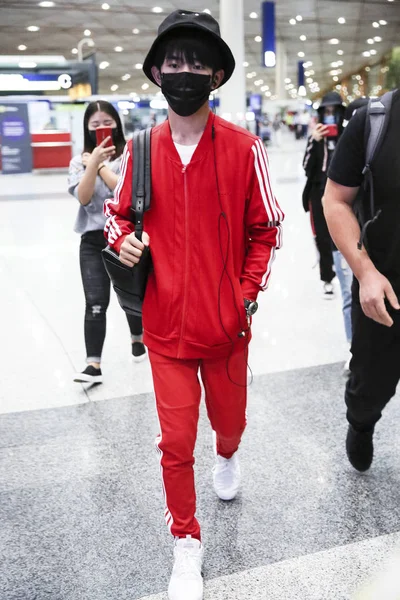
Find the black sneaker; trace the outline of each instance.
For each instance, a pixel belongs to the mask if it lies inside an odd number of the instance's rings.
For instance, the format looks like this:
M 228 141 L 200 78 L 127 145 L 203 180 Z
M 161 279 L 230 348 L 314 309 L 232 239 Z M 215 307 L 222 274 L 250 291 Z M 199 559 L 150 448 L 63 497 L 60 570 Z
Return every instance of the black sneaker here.
M 133 342 L 132 345 L 132 353 L 133 361 L 137 363 L 141 362 L 146 359 L 147 353 L 146 354 L 146 349 L 143 343 L 141 342 Z
M 368 431 L 358 431 L 351 425 L 349 425 L 346 442 L 346 450 L 348 458 L 353 467 L 360 472 L 364 472 L 368 470 L 372 464 L 374 448 L 373 447 L 373 438 L 374 428 Z
M 88 365 L 86 369 L 82 373 L 76 374 L 74 378 L 74 382 L 85 383 L 90 383 L 94 384 L 103 382 L 102 373 L 100 368 L 98 369 L 91 365 Z

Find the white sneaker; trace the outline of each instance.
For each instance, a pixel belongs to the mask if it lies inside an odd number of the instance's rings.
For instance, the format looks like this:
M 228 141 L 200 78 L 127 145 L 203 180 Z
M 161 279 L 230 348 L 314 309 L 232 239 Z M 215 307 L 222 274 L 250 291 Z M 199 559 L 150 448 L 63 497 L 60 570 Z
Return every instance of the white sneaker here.
M 350 351 L 349 354 L 349 355 L 345 363 L 343 370 L 343 375 L 348 377 L 351 374 L 350 365 L 352 359 L 352 355 Z
M 240 487 L 241 475 L 237 451 L 229 460 L 221 456 L 217 455 L 216 459 L 216 463 L 213 469 L 213 479 L 214 489 L 219 498 L 226 501 L 233 500 L 236 496 Z
M 203 547 L 200 541 L 188 535 L 187 537 L 175 540 L 174 555 L 174 564 L 168 590 L 168 596 L 169 600 L 203 600 L 203 580 L 201 571 L 204 551 Z
M 323 287 L 323 298 L 327 300 L 331 300 L 335 298 L 335 294 L 334 287 L 332 283 L 324 282 Z

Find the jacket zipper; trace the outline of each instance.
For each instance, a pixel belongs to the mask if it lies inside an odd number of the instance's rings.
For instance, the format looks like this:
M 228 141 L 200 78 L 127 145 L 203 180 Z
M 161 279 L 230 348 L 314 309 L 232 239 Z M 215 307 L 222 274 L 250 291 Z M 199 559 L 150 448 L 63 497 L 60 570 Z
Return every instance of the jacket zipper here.
M 187 186 L 187 173 L 186 175 L 187 166 L 182 166 L 182 172 L 184 179 L 184 209 L 185 231 L 185 237 L 184 241 L 185 247 L 184 277 L 183 298 L 181 330 L 178 351 L 178 359 L 180 356 L 180 351 L 183 339 L 186 312 L 187 308 L 187 298 L 188 294 L 187 291 L 188 269 L 189 248 L 188 239 L 188 209 Z

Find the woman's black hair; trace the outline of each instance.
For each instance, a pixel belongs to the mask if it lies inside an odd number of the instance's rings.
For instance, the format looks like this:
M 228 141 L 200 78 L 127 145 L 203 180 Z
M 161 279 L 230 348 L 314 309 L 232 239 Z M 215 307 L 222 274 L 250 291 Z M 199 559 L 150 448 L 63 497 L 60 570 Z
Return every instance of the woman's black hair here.
M 84 116 L 83 126 L 84 128 L 84 152 L 92 152 L 96 146 L 89 135 L 89 130 L 88 126 L 90 118 L 98 111 L 104 112 L 114 119 L 116 123 L 117 127 L 116 126 L 117 132 L 115 141 L 116 149 L 115 157 L 118 157 L 122 155 L 126 142 L 123 131 L 121 120 L 117 111 L 111 103 L 103 100 L 99 100 L 90 103 L 87 107 Z
M 223 61 L 217 44 L 212 37 L 202 32 L 195 29 L 190 29 L 190 31 L 184 30 L 171 32 L 170 36 L 166 36 L 160 43 L 155 56 L 155 66 L 160 70 L 162 65 L 166 59 L 176 57 L 187 62 L 188 64 L 193 65 L 197 62 L 201 63 L 205 67 L 212 68 L 213 74 L 222 68 Z

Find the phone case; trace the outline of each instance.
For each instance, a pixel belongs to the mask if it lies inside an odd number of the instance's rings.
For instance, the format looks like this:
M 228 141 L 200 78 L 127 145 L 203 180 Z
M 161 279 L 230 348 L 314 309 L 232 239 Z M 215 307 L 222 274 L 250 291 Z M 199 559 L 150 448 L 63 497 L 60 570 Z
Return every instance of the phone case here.
M 96 137 L 97 145 L 99 145 L 108 137 L 110 137 L 110 139 L 107 143 L 105 147 L 109 147 L 113 145 L 112 136 L 112 128 L 110 127 L 100 127 L 96 129 Z

